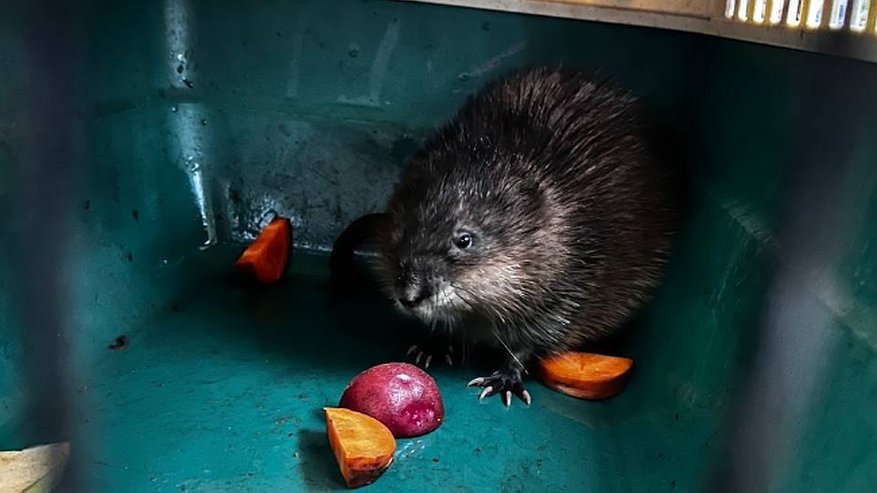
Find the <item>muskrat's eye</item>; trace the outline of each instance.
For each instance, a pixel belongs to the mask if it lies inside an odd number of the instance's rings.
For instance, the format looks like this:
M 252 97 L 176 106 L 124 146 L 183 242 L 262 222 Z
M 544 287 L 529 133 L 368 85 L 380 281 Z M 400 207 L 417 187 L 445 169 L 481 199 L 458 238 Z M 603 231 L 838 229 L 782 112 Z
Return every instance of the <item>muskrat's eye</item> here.
M 455 238 L 454 243 L 457 248 L 462 249 L 466 249 L 470 247 L 473 243 L 471 235 L 468 233 L 462 233 Z

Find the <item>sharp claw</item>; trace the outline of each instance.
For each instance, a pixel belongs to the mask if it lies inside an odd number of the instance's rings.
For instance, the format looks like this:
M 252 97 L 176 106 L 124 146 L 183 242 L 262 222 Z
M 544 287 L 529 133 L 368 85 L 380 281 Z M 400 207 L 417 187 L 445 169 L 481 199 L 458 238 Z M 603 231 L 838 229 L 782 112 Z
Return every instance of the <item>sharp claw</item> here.
M 530 406 L 532 402 L 531 396 L 529 392 L 525 389 L 521 391 L 521 397 L 527 406 Z
M 418 348 L 417 344 L 410 346 L 406 354 L 406 356 L 409 356 L 413 354 Z
M 445 356 L 445 360 L 449 366 L 453 366 L 453 362 L 450 354 L 446 354 Z
M 477 386 L 483 384 L 485 379 L 482 377 L 478 377 L 473 379 L 467 384 L 467 387 Z
M 487 386 L 489 387 L 484 388 L 480 395 L 479 396 L 479 401 L 480 401 L 487 397 L 489 393 L 490 393 L 494 390 L 492 386 Z
M 416 357 L 415 362 L 416 365 L 419 365 L 424 353 L 421 351 L 419 351 Z
M 509 408 L 511 404 L 511 391 L 505 391 L 503 395 L 503 403 L 506 408 Z
M 424 368 L 427 369 L 428 369 L 430 364 L 432 360 L 432 355 L 427 355 L 426 360 L 425 358 Z
M 449 345 L 448 348 L 448 352 L 449 354 L 453 354 L 454 351 L 453 346 Z

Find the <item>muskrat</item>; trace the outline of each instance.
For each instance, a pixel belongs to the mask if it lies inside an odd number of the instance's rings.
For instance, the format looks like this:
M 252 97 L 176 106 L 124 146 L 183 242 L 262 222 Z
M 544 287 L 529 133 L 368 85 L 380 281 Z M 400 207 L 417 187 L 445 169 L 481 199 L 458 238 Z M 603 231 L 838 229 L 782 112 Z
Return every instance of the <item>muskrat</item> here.
M 508 355 L 502 367 L 491 375 L 474 379 L 468 385 L 483 387 L 480 398 L 500 394 L 508 407 L 513 393 L 529 405 L 532 399 L 522 383 L 522 376 L 537 359 L 613 335 L 649 298 L 662 276 L 676 228 L 676 209 L 668 172 L 651 148 L 646 117 L 637 99 L 608 82 L 574 70 L 540 68 L 515 71 L 490 83 L 475 95 L 413 155 L 394 189 L 384 213 L 367 216 L 374 229 L 375 273 L 381 289 L 401 310 L 433 326 L 441 324 L 473 340 L 492 344 Z

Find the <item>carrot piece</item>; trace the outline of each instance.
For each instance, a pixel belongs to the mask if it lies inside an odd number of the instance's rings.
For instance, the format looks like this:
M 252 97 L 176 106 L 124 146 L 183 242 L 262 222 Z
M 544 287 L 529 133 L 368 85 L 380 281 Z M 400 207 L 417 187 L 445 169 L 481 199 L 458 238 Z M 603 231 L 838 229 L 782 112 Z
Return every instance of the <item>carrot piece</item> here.
M 276 218 L 262 230 L 254 242 L 248 246 L 236 262 L 236 268 L 244 275 L 266 284 L 274 283 L 280 280 L 287 268 L 292 240 L 292 230 L 289 220 L 284 218 Z
M 565 394 L 582 399 L 595 400 L 604 399 L 614 396 L 622 390 L 626 382 L 626 377 L 633 364 L 633 359 L 583 352 L 568 352 L 541 360 L 539 367 L 539 375 L 544 384 L 550 388 Z
M 395 439 L 389 429 L 376 419 L 362 413 L 342 408 L 328 408 L 324 408 L 326 416 L 329 441 L 342 475 L 348 488 L 355 488 L 373 483 L 385 472 L 392 462 L 396 447 Z

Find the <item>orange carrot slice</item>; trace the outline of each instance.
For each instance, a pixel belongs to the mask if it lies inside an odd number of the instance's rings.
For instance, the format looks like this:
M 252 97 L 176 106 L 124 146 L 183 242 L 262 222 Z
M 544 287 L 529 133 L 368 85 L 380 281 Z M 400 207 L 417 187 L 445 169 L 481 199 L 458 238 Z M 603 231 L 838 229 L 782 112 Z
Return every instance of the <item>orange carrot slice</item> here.
M 370 484 L 377 480 L 391 464 L 396 447 L 395 439 L 389 429 L 376 419 L 362 413 L 342 408 L 328 408 L 324 408 L 326 416 L 329 441 L 342 475 L 348 488 L 354 488 Z
M 284 218 L 276 218 L 262 230 L 254 242 L 249 245 L 236 262 L 236 268 L 244 275 L 265 284 L 276 283 L 285 273 L 288 263 L 292 240 L 292 230 L 289 220 Z
M 622 390 L 626 382 L 626 377 L 633 364 L 633 359 L 583 352 L 568 352 L 541 360 L 539 367 L 539 375 L 544 384 L 550 388 L 565 394 L 582 399 L 595 400 L 604 399 L 614 396 Z

